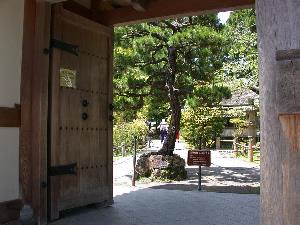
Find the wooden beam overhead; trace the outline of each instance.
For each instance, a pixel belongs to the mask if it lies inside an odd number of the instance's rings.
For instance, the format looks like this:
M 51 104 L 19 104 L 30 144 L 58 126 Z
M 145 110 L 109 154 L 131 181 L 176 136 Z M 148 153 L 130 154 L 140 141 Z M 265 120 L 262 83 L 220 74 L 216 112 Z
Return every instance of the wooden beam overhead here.
M 184 0 L 186 1 L 178 0 L 157 0 L 155 1 L 148 1 L 147 7 L 145 11 L 137 11 L 130 6 L 120 8 L 109 11 L 102 12 L 97 15 L 95 19 L 99 22 L 105 25 L 122 25 L 132 23 L 142 22 L 151 20 L 156 19 L 164 19 L 178 16 L 197 15 L 210 12 L 216 12 L 236 9 L 241 8 L 253 7 L 256 0 Z
M 146 0 L 131 0 L 131 4 L 133 8 L 137 11 L 142 11 L 140 12 L 146 11 L 148 3 L 148 1 Z
M 145 11 L 146 9 L 147 4 L 148 0 L 92 0 L 92 10 L 105 11 L 113 10 L 113 9 L 122 7 L 127 6 L 132 6 L 135 10 L 140 11 Z M 95 6 L 94 8 L 93 10 L 93 6 Z

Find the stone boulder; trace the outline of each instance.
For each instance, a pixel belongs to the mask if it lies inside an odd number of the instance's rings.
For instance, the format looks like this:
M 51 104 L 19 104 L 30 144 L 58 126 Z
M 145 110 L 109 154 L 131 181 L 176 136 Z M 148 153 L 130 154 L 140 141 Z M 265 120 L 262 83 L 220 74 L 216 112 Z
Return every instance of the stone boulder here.
M 141 156 L 137 162 L 136 168 L 137 178 L 144 177 L 152 177 L 150 178 L 161 180 L 161 179 L 176 180 L 176 181 L 183 180 L 187 178 L 187 173 L 185 169 L 185 160 L 180 157 L 180 156 L 175 154 L 173 155 L 162 155 L 155 153 L 149 153 Z

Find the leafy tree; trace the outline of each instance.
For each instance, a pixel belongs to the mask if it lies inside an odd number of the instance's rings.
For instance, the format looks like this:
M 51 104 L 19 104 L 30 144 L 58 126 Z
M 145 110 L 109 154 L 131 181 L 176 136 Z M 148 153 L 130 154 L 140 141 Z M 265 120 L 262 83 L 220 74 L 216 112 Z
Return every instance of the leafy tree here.
M 218 105 L 218 104 L 222 99 L 231 97 L 231 92 L 227 87 L 203 83 L 196 86 L 194 90 L 194 94 L 188 98 L 187 105 L 183 113 L 183 117 L 182 124 L 181 133 L 185 140 L 190 144 L 195 147 L 202 148 L 212 147 L 214 143 L 214 139 L 223 131 L 225 122 L 224 114 Z
M 182 122 L 181 133 L 187 143 L 199 149 L 212 147 L 214 143 L 214 139 L 222 132 L 224 128 L 224 124 L 225 120 L 220 109 L 216 108 L 205 107 L 189 108 L 183 112 L 183 118 Z
M 209 84 L 213 82 L 217 70 L 221 68 L 224 57 L 224 48 L 226 41 L 224 37 L 221 33 L 221 26 L 216 15 L 208 15 L 204 16 L 194 16 L 156 22 L 146 23 L 117 28 L 115 32 L 115 91 L 116 99 L 115 104 L 117 110 L 132 110 L 131 115 L 144 106 L 146 100 L 148 107 L 158 108 L 163 107 L 168 103 L 171 114 L 170 124 L 167 139 L 159 153 L 165 154 L 172 154 L 175 146 L 176 134 L 179 129 L 182 109 L 188 96 L 192 94 L 198 94 L 204 98 L 205 94 L 201 91 L 208 91 L 209 87 L 194 91 L 198 84 Z M 217 90 L 218 86 L 213 88 Z
M 256 20 L 255 9 L 247 9 L 245 10 L 241 10 L 235 11 L 231 13 L 226 25 L 224 31 L 225 36 L 228 37 L 228 41 L 230 44 L 228 47 L 228 55 L 221 71 L 221 82 L 225 82 L 230 84 L 231 91 L 239 89 L 248 88 L 258 93 L 258 56 L 257 43 Z

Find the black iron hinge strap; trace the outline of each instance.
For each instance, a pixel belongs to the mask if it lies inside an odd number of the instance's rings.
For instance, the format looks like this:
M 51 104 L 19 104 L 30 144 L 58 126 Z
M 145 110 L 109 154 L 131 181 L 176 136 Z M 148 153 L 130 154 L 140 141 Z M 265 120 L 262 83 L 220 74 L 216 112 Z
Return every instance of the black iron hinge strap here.
M 55 39 L 51 39 L 51 45 L 50 43 L 51 48 L 57 48 L 62 50 L 68 52 L 77 56 L 79 55 L 79 46 L 78 46 L 71 44 L 65 42 L 60 40 Z
M 71 174 L 76 175 L 77 173 L 76 171 L 77 163 L 71 163 L 73 164 L 65 165 L 51 167 L 49 168 L 48 173 L 49 176 L 55 176 L 66 175 Z

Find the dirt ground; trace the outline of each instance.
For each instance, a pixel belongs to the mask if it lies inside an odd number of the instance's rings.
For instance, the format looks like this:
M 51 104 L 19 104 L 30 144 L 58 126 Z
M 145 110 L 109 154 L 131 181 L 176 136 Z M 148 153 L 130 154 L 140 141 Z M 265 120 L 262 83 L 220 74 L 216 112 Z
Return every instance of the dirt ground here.
M 259 179 L 260 181 L 259 169 L 255 168 L 250 168 L 228 167 L 224 168 L 220 167 L 212 167 L 210 168 L 202 168 L 201 187 L 202 191 L 212 192 L 227 193 L 252 194 L 259 194 L 260 190 Z M 189 191 L 198 190 L 198 168 L 187 168 L 188 175 L 188 179 L 183 181 L 176 181 L 168 183 L 166 182 L 149 182 L 141 181 L 137 184 L 141 186 L 146 186 L 155 189 L 180 190 L 185 191 Z
M 260 194 L 260 168 L 258 164 L 247 162 L 246 160 L 239 158 L 234 158 L 230 152 L 226 151 L 212 151 L 212 163 L 211 167 L 202 167 L 201 172 L 201 187 L 202 191 L 210 192 L 229 193 L 252 194 Z M 153 182 L 149 179 L 143 179 L 136 182 L 137 187 L 146 187 L 154 189 L 179 190 L 186 191 L 193 191 L 198 190 L 198 166 L 185 166 L 188 174 L 188 179 L 183 181 L 163 182 Z M 115 185 L 120 186 L 120 185 L 131 186 L 131 169 L 129 173 L 114 179 Z M 183 144 L 177 147 L 174 154 L 179 154 L 182 158 L 186 159 L 187 155 L 187 150 Z M 128 166 L 131 166 L 132 162 L 129 158 L 128 162 Z M 114 170 L 118 170 L 117 166 Z M 127 164 L 125 163 L 123 167 Z

